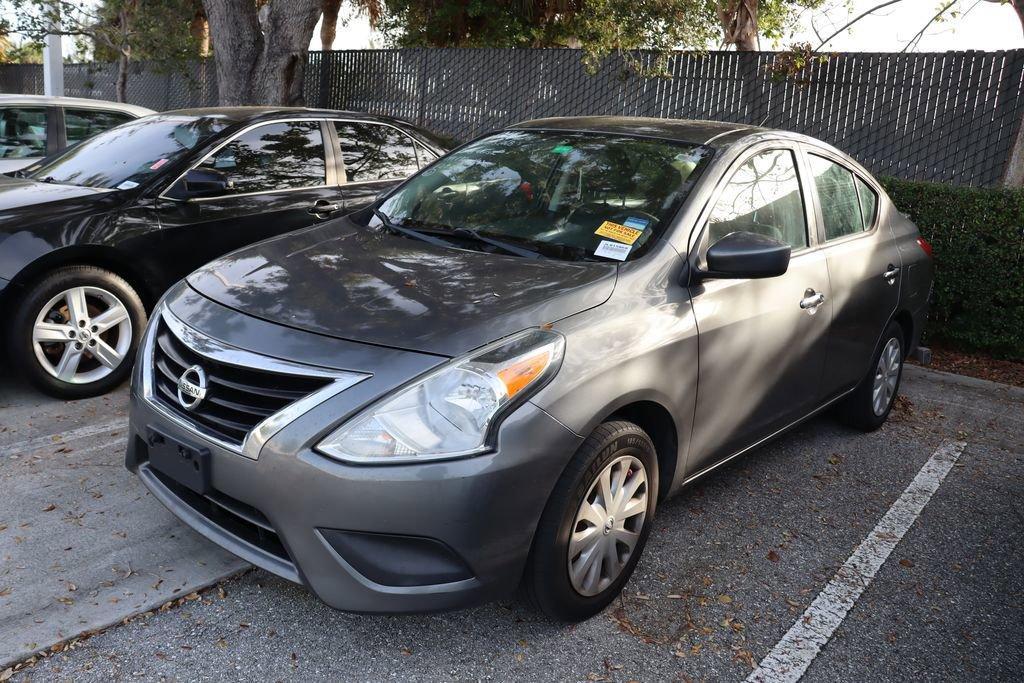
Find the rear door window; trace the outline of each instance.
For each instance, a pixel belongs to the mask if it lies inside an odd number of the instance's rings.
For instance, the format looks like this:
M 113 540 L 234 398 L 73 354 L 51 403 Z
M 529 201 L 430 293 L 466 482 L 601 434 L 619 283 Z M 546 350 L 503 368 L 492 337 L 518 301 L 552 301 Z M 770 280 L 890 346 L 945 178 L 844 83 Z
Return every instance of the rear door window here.
M 860 232 L 866 229 L 853 173 L 848 169 L 820 156 L 809 154 L 811 170 L 821 209 L 826 240 L 833 240 Z
M 11 159 L 42 157 L 46 155 L 47 139 L 47 113 L 45 107 L 2 107 L 0 111 L 0 158 Z
M 320 121 L 296 121 L 263 124 L 242 134 L 216 152 L 199 165 L 200 169 L 218 173 L 228 184 L 230 194 L 277 191 L 326 185 L 326 166 Z
M 763 151 L 751 157 L 736 171 L 725 185 L 709 219 L 708 238 L 709 247 L 727 234 L 740 231 L 763 235 L 789 245 L 794 251 L 808 246 L 806 213 L 793 151 L 787 149 Z
M 64 108 L 64 114 L 67 145 L 70 146 L 123 123 L 133 120 L 135 117 L 123 112 L 86 108 L 82 109 Z
M 416 147 L 412 139 L 394 127 L 370 123 L 334 121 L 334 123 L 345 168 L 346 180 L 350 182 L 403 179 L 415 173 L 419 167 Z
M 861 178 L 857 177 L 856 179 L 861 211 L 865 230 L 870 230 L 873 226 L 875 222 L 877 212 L 878 198 L 874 190 L 864 182 Z

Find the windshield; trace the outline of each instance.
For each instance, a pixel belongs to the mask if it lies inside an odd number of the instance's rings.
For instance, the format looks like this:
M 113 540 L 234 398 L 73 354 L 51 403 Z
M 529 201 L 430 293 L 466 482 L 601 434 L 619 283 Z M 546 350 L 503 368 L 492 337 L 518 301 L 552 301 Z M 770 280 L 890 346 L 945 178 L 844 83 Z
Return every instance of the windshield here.
M 204 141 L 211 135 L 223 129 L 229 123 L 214 118 L 179 115 L 153 115 L 117 126 L 93 137 L 69 149 L 63 154 L 33 170 L 29 177 L 46 182 L 112 189 L 131 189 Z
M 527 244 L 545 256 L 623 260 L 635 257 L 660 236 L 711 156 L 710 148 L 658 139 L 604 134 L 513 130 L 491 135 L 443 158 L 408 182 L 381 204 L 380 213 L 395 226 L 439 232 L 467 232 Z

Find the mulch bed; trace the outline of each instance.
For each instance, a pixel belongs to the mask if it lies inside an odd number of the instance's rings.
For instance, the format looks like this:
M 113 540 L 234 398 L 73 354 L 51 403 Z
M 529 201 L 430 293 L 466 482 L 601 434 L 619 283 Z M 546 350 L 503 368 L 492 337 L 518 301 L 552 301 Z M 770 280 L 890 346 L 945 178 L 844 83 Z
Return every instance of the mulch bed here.
M 1007 384 L 1024 387 L 1024 362 L 996 359 L 983 354 L 962 352 L 944 348 L 932 346 L 932 362 L 928 367 L 942 371 L 964 375 Z

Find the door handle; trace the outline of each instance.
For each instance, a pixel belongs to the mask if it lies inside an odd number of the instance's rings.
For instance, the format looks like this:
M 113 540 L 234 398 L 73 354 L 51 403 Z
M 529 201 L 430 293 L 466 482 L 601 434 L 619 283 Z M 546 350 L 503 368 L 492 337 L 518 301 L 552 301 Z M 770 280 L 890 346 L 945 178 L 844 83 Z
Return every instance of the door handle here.
M 311 214 L 320 217 L 334 212 L 340 209 L 342 205 L 323 200 L 317 200 L 307 212 Z
M 807 311 L 812 314 L 815 312 L 818 307 L 824 303 L 826 298 L 824 294 L 819 292 L 816 292 L 812 289 L 808 289 L 805 294 L 804 298 L 800 301 L 800 308 Z
M 883 273 L 883 278 L 891 285 L 895 283 L 895 280 L 898 275 L 901 269 L 889 263 L 887 271 Z

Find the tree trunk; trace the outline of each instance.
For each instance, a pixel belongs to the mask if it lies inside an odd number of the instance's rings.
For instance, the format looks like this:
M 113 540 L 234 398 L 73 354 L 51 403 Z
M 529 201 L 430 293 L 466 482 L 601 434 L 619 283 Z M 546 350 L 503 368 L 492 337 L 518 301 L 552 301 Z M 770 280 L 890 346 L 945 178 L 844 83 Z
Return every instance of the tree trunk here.
M 265 18 L 262 27 L 253 0 L 202 0 L 209 24 L 218 81 L 218 99 L 221 106 L 261 104 L 297 106 L 302 104 L 303 80 L 309 41 L 321 12 L 321 0 L 270 0 L 264 11 Z
M 738 51 L 756 51 L 758 47 L 758 10 L 759 0 L 719 0 L 718 7 L 719 18 L 723 28 L 724 43 L 735 45 Z
M 197 53 L 199 57 L 204 59 L 208 57 L 210 52 L 210 39 L 209 24 L 204 10 L 201 5 L 196 4 L 194 14 L 189 26 L 190 34 L 197 45 Z
M 127 103 L 127 88 L 129 72 L 130 48 L 123 48 L 119 52 L 117 64 L 116 89 L 116 101 L 123 103 Z
M 322 50 L 332 50 L 336 35 L 337 22 L 342 0 L 323 0 L 322 6 L 323 18 L 320 35 Z

